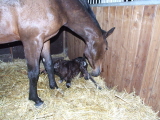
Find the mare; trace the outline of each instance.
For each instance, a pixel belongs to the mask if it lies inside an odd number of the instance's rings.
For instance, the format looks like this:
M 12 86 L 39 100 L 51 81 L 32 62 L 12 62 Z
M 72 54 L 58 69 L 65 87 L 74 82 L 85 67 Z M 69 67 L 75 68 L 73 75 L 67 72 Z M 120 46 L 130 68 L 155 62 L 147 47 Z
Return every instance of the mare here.
M 48 74 L 50 89 L 58 88 L 58 87 L 55 81 L 53 64 L 50 53 L 50 43 L 49 39 L 57 34 L 59 30 L 63 25 L 67 27 L 80 36 L 84 39 L 86 45 L 84 53 L 93 69 L 92 74 L 94 76 L 98 76 L 102 69 L 102 59 L 107 47 L 105 39 L 113 32 L 114 28 L 112 28 L 108 33 L 101 29 L 97 21 L 86 0 L 1 0 L 0 3 L 0 44 L 17 41 L 21 41 L 23 43 L 25 56 L 27 64 L 28 71 L 29 85 L 29 100 L 35 101 L 35 106 L 39 106 L 43 104 L 43 101 L 38 97 L 37 90 L 37 84 L 39 76 L 39 66 L 40 56 L 42 57 L 45 68 Z

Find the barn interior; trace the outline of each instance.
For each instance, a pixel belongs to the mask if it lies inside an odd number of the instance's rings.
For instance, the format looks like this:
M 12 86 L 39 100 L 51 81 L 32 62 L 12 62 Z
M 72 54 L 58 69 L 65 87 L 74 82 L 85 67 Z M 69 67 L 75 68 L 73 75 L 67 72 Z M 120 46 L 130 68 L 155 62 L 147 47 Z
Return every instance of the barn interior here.
M 119 120 L 158 120 L 160 115 L 160 97 L 159 93 L 160 89 L 160 80 L 159 82 L 160 74 L 160 36 L 159 32 L 160 26 L 160 1 L 156 0 L 131 1 L 127 2 L 117 1 L 113 3 L 104 3 L 101 1 L 95 1 L 93 0 L 90 4 L 102 29 L 108 31 L 112 26 L 116 28 L 113 34 L 107 38 L 108 44 L 108 50 L 104 56 L 103 65 L 103 71 L 101 76 L 94 78 L 103 89 L 98 91 L 92 83 L 81 78 L 76 77 L 73 81 L 71 89 L 66 88 L 65 83 L 58 83 L 59 77 L 55 76 L 57 83 L 61 90 L 51 90 L 48 85 L 48 79 L 46 74 L 40 74 L 38 86 L 38 92 L 40 96 L 46 103 L 40 108 L 35 108 L 34 103 L 28 100 L 28 82 L 27 71 L 22 43 L 20 42 L 9 43 L 0 45 L 0 119 L 6 120 L 9 119 L 35 119 L 44 120 L 56 119 L 54 120 L 63 119 L 71 120 L 76 119 L 89 120 L 94 119 Z M 85 44 L 81 38 L 67 28 L 62 27 L 58 35 L 51 39 L 51 52 L 53 60 L 54 61 L 58 59 L 73 59 L 80 56 L 83 56 Z M 44 69 L 42 63 L 40 69 Z

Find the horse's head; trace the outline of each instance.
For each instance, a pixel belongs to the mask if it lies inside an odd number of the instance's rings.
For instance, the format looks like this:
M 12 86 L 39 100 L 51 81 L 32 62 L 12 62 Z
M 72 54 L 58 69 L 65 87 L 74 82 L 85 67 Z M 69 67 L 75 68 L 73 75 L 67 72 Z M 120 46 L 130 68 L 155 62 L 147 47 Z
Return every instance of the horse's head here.
M 102 69 L 102 61 L 105 54 L 105 52 L 108 48 L 108 43 L 106 39 L 110 34 L 112 34 L 115 28 L 110 29 L 108 32 L 107 32 L 103 30 L 100 31 L 102 31 L 102 35 L 99 36 L 98 40 L 95 41 L 93 40 L 88 41 L 86 44 L 85 52 L 84 53 L 88 60 L 93 70 L 92 69 L 91 75 L 96 77 L 97 76 L 101 73 Z

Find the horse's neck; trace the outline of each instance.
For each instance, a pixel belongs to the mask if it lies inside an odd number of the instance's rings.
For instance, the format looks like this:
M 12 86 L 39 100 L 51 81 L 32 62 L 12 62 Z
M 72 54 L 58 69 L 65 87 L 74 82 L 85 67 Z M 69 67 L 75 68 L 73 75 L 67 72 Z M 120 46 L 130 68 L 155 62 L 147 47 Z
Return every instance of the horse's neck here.
M 89 8 L 87 8 L 77 0 L 61 0 L 63 1 L 62 5 L 67 16 L 68 20 L 67 24 L 64 26 L 66 26 L 72 30 L 74 32 L 80 36 L 85 40 L 90 40 L 90 39 L 94 40 L 95 38 L 95 40 L 102 35 L 101 29 L 92 11 L 89 12 L 88 10 L 92 10 Z

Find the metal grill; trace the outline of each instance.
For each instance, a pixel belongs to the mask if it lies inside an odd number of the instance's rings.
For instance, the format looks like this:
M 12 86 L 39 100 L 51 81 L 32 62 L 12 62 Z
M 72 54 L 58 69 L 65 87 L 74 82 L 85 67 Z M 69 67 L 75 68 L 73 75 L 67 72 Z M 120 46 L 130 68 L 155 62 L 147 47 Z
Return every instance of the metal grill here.
M 88 0 L 89 5 L 90 4 L 95 4 L 106 3 L 110 3 L 121 2 L 125 2 L 136 1 L 138 0 Z

